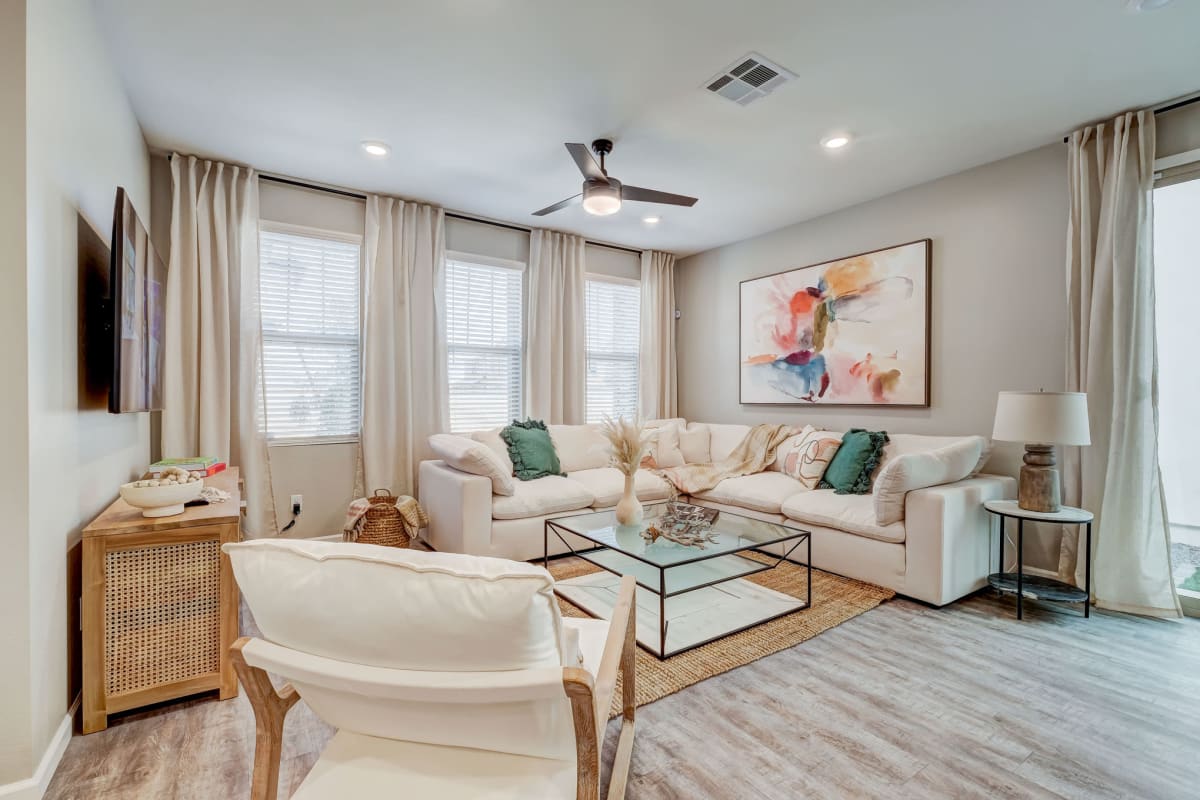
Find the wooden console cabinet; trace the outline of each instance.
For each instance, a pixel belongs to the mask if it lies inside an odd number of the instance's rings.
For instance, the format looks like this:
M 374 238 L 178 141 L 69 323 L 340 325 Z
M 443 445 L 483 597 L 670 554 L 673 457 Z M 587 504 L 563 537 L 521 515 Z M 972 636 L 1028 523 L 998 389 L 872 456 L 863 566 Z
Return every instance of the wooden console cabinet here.
M 238 635 L 238 592 L 228 557 L 219 551 L 222 543 L 239 541 L 241 504 L 238 469 L 231 468 L 206 479 L 205 484 L 230 493 L 226 502 L 187 508 L 183 514 L 160 518 L 144 518 L 139 510 L 119 499 L 83 530 L 82 555 L 82 682 L 83 733 L 104 730 L 109 714 L 201 692 L 218 689 L 222 700 L 237 696 L 237 681 L 228 651 Z

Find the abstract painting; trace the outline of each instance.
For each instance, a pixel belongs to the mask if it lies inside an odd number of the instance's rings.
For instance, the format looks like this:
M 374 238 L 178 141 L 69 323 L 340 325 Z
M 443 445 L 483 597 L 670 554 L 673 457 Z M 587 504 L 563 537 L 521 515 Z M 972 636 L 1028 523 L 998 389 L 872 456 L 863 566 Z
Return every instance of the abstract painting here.
M 881 405 L 927 407 L 929 403 L 930 239 L 926 239 L 745 281 L 740 284 L 740 403 L 747 404 Z

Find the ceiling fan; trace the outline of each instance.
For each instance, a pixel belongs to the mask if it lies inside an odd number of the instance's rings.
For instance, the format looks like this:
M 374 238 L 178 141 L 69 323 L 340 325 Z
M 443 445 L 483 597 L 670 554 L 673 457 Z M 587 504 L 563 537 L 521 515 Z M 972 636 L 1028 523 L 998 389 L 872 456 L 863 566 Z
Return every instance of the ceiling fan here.
M 587 146 L 581 143 L 565 143 L 566 147 L 584 177 L 581 193 L 534 212 L 533 216 L 543 216 L 580 202 L 586 212 L 599 216 L 611 215 L 620 210 L 623 201 L 636 201 L 684 206 L 691 207 L 697 202 L 697 198 L 626 185 L 608 175 L 605 165 L 605 157 L 613 149 L 613 141 L 606 139 L 597 139 L 591 143 L 591 149 L 600 157 L 599 165 L 589 153 Z

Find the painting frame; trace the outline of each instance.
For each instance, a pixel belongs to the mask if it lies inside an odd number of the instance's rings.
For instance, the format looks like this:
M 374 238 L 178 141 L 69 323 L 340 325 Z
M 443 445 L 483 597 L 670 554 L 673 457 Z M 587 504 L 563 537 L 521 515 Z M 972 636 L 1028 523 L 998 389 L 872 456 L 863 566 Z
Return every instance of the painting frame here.
M 926 409 L 932 406 L 932 238 L 921 238 L 793 268 L 740 280 L 738 292 L 738 403 L 743 406 L 763 406 L 849 408 Z M 827 268 L 838 263 L 914 246 L 923 245 L 924 292 L 918 294 L 924 304 L 923 323 L 924 350 L 923 365 L 924 379 L 921 383 L 922 402 L 830 402 L 807 400 L 801 398 L 774 400 L 746 400 L 747 385 L 745 365 L 746 351 L 744 317 L 746 310 L 746 285 L 818 268 Z

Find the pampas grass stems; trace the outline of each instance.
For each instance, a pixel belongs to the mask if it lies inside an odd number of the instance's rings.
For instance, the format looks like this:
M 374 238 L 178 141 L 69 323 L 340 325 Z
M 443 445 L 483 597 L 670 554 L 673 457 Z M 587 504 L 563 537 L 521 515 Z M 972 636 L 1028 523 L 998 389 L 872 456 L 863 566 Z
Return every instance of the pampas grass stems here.
M 602 432 L 612 446 L 611 464 L 625 475 L 630 476 L 635 474 L 648 451 L 652 435 L 637 416 L 630 418 L 621 417 L 614 419 L 605 414 L 602 424 Z

